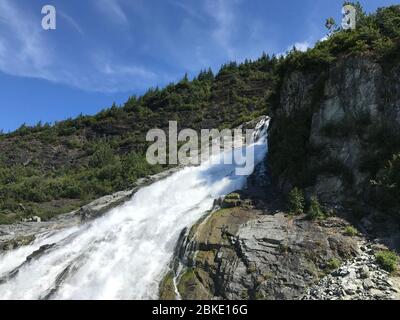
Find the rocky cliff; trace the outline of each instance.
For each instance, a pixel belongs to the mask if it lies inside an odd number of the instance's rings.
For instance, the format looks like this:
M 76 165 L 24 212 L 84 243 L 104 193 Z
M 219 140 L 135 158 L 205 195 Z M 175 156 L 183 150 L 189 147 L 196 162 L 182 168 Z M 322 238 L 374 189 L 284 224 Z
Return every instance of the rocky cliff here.
M 294 71 L 283 79 L 279 104 L 275 107 L 270 133 L 270 163 L 276 184 L 286 193 L 295 186 L 305 188 L 308 194 L 317 194 L 322 201 L 342 204 L 346 201 L 360 201 L 370 203 L 369 199 L 376 197 L 376 189 L 371 181 L 377 178 L 385 164 L 400 147 L 400 64 L 395 65 L 388 69 L 366 56 L 355 57 L 349 56 L 340 59 L 326 70 L 320 73 Z
M 400 247 L 399 221 L 387 214 L 397 210 L 389 207 L 386 212 L 376 201 L 380 191 L 372 181 L 378 179 L 384 169 L 384 163 L 400 149 L 400 63 L 387 68 L 367 56 L 347 56 L 339 59 L 321 72 L 294 70 L 283 77 L 278 96 L 272 110 L 272 121 L 270 126 L 269 153 L 266 162 L 272 178 L 272 185 L 262 187 L 253 181 L 260 181 L 257 171 L 249 181 L 249 189 L 240 195 L 231 195 L 221 202 L 222 209 L 216 209 L 190 229 L 184 231 L 169 272 L 160 286 L 161 299 L 376 299 L 398 299 L 399 280 L 377 266 L 374 255 L 382 243 L 395 250 Z M 289 214 L 284 202 L 280 201 L 294 186 L 304 189 L 307 198 L 315 194 L 325 206 L 331 208 L 334 216 L 312 222 L 303 215 L 295 216 Z M 362 231 L 356 236 L 345 233 L 351 223 Z M 267 183 L 270 176 L 265 175 L 261 180 Z

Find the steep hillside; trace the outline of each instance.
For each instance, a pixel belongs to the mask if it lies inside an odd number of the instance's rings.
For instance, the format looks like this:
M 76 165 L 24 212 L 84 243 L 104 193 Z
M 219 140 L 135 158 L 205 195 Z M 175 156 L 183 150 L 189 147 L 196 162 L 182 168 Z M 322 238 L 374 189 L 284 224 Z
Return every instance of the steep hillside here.
M 168 121 L 178 120 L 178 128 L 208 129 L 213 128 L 231 128 L 265 113 L 268 108 L 268 101 L 277 80 L 274 75 L 277 59 L 263 55 L 259 60 L 238 65 L 233 62 L 223 66 L 215 77 L 210 70 L 202 72 L 190 82 L 185 75 L 182 80 L 163 89 L 151 89 L 142 97 L 132 97 L 121 107 L 114 106 L 94 116 L 84 116 L 60 122 L 52 126 L 40 123 L 33 127 L 23 126 L 14 132 L 0 136 L 0 223 L 9 223 L 34 215 L 46 219 L 56 214 L 70 210 L 101 196 L 129 188 L 138 178 L 166 169 L 160 166 L 150 166 L 145 159 L 145 153 L 148 145 L 145 140 L 147 131 L 154 128 L 168 128 Z

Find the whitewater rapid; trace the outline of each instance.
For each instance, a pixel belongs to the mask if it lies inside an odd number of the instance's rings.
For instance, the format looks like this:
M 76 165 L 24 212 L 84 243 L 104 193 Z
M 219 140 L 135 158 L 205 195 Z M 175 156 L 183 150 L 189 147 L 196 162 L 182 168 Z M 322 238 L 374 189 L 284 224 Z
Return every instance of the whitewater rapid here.
M 235 169 L 239 164 L 214 164 L 211 160 L 197 167 L 187 167 L 166 178 L 140 190 L 125 204 L 110 211 L 102 217 L 90 222 L 54 233 L 43 233 L 30 245 L 9 252 L 0 256 L 0 295 L 0 299 L 157 299 L 159 283 L 166 271 L 180 233 L 186 227 L 190 227 L 212 207 L 215 199 L 245 186 L 247 177 L 236 175 Z M 268 122 L 259 123 L 256 143 L 246 147 L 247 152 L 254 150 L 255 165 L 263 160 L 267 152 L 266 129 Z M 34 259 L 26 261 L 27 257 L 41 247 L 46 249 L 43 253 Z M 243 152 L 241 147 L 230 152 Z

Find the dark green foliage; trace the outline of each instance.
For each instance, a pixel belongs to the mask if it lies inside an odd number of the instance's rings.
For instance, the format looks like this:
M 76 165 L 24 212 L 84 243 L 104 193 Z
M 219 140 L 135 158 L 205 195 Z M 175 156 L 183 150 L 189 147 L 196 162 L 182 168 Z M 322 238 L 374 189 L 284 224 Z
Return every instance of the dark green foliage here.
M 383 36 L 391 38 L 396 38 L 400 37 L 400 7 L 399 5 L 393 6 L 386 8 L 381 8 L 377 10 L 376 17 L 376 22 Z
M 299 188 L 295 187 L 290 192 L 288 196 L 288 204 L 290 212 L 294 214 L 302 214 L 304 213 L 305 203 L 304 195 L 302 191 Z
M 285 72 L 290 72 L 291 70 L 322 71 L 332 62 L 343 55 L 356 54 L 367 54 L 386 64 L 398 59 L 400 55 L 399 46 L 400 38 L 400 6 L 396 5 L 379 9 L 376 14 L 366 15 L 359 3 L 355 3 L 347 2 L 357 8 L 357 29 L 345 31 L 338 28 L 331 33 L 328 40 L 317 43 L 315 47 L 304 52 L 294 50 L 290 52 L 287 58 L 281 66 Z M 328 18 L 326 26 L 331 26 L 332 31 L 334 21 Z
M 375 186 L 377 194 L 376 199 L 377 203 L 382 207 L 387 208 L 398 208 L 400 205 L 400 153 L 392 156 L 392 159 L 387 162 L 384 167 L 379 173 L 376 180 L 372 181 L 373 186 Z
M 389 126 L 379 125 L 375 125 L 368 129 L 367 136 L 367 142 L 370 147 L 371 152 L 365 153 L 363 161 L 360 170 L 369 173 L 372 177 L 376 177 L 377 174 L 384 169 L 388 161 L 392 159 L 393 155 L 400 152 L 400 140 L 399 133 L 395 130 Z
M 315 195 L 311 197 L 310 204 L 307 214 L 309 218 L 309 219 L 314 220 L 320 219 L 325 217 L 325 215 L 322 209 L 317 196 L 315 196 Z

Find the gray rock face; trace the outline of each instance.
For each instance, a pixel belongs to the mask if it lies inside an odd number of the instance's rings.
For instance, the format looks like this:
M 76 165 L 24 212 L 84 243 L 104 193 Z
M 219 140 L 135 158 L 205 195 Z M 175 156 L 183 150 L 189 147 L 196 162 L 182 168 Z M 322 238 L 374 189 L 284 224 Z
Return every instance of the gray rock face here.
M 329 75 L 324 88 L 324 99 L 318 111 L 313 114 L 311 127 L 310 144 L 324 146 L 326 152 L 325 157 L 327 161 L 332 160 L 337 161 L 344 165 L 353 174 L 353 189 L 359 192 L 363 190 L 363 186 L 369 181 L 368 176 L 360 171 L 360 165 L 364 156 L 363 147 L 363 137 L 352 131 L 351 127 L 364 120 L 366 121 L 365 126 L 376 125 L 381 119 L 379 108 L 382 81 L 384 80 L 382 69 L 378 64 L 362 58 L 349 58 L 336 65 L 329 71 Z M 314 188 L 323 200 L 342 200 L 344 191 L 343 184 L 343 177 L 321 177 Z M 324 134 L 324 129 L 330 126 L 336 126 L 336 130 L 348 131 L 350 132 L 337 132 L 341 139 Z
M 253 208 L 236 207 L 218 210 L 204 218 L 181 236 L 170 270 L 160 285 L 160 299 L 229 299 L 264 299 L 273 300 L 277 299 L 330 300 L 400 300 L 400 279 L 381 269 L 376 262 L 374 252 L 387 247 L 374 244 L 360 236 L 354 237 L 344 236 L 348 223 L 340 218 L 331 218 L 317 222 L 308 221 L 301 216 L 291 217 L 281 213 L 267 215 Z
M 389 70 L 385 70 L 377 63 L 366 57 L 346 57 L 339 60 L 328 69 L 320 74 L 295 71 L 285 77 L 281 90 L 279 105 L 274 109 L 270 131 L 271 140 L 276 144 L 270 146 L 270 155 L 282 151 L 277 145 L 281 142 L 285 125 L 289 118 L 291 123 L 302 122 L 298 125 L 304 127 L 302 132 L 304 140 L 289 139 L 294 143 L 285 147 L 295 150 L 297 146 L 319 151 L 305 153 L 304 165 L 307 169 L 305 175 L 315 175 L 307 190 L 309 194 L 316 193 L 323 202 L 342 203 L 346 200 L 353 200 L 367 197 L 371 189 L 370 180 L 374 178 L 368 170 L 363 169 L 364 160 L 378 152 L 371 142 L 372 136 L 380 129 L 400 136 L 400 66 L 398 65 Z M 296 182 L 292 180 L 293 172 L 279 171 L 271 163 L 276 184 L 285 191 L 290 190 Z M 279 161 L 275 166 L 280 166 Z
M 182 299 L 298 299 L 303 296 L 307 288 L 315 283 L 329 268 L 329 261 L 335 259 L 344 260 L 357 256 L 357 243 L 351 238 L 343 236 L 340 230 L 347 224 L 340 219 L 334 217 L 322 224 L 313 223 L 301 217 L 289 217 L 281 213 L 273 215 L 265 215 L 260 211 L 248 208 L 229 208 L 217 211 L 193 227 L 180 243 L 180 248 L 173 264 L 178 291 Z M 165 292 L 166 288 L 162 285 L 160 289 L 160 297 L 167 297 Z

